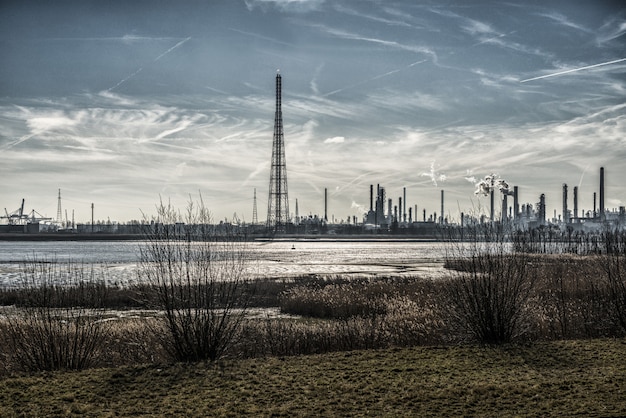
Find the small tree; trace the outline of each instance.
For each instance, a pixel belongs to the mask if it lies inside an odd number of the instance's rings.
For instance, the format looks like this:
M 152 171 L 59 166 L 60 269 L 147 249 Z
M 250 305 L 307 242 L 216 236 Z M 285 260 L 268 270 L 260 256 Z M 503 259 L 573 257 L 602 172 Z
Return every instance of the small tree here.
M 528 255 L 516 251 L 507 240 L 508 234 L 496 226 L 484 225 L 465 232 L 468 241 L 452 244 L 447 254 L 447 265 L 455 270 L 444 288 L 450 309 L 451 319 L 460 327 L 481 343 L 494 344 L 506 343 L 524 334 L 524 313 L 535 282 L 535 271 L 528 266 Z
M 214 361 L 222 357 L 237 335 L 248 306 L 249 288 L 245 279 L 246 251 L 244 239 L 229 225 L 211 225 L 211 216 L 201 200 L 197 204 L 190 200 L 184 217 L 170 204 L 160 203 L 157 207 L 157 217 L 145 234 L 145 241 L 140 248 L 140 280 L 151 284 L 156 293 L 157 308 L 164 312 L 164 328 L 156 331 L 161 332 L 161 342 L 166 350 L 175 360 L 188 362 L 206 360 Z

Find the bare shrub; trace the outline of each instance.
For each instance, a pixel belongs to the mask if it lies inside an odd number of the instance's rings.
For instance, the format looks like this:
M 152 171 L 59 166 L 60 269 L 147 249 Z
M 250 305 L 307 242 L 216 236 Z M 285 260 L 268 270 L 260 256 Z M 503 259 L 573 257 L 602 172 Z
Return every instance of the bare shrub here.
M 446 281 L 444 290 L 449 308 L 449 320 L 454 322 L 460 332 L 466 331 L 470 337 L 482 343 L 491 344 L 507 343 L 528 333 L 526 327 L 530 322 L 526 311 L 535 281 L 535 271 L 529 268 L 529 256 L 517 250 L 508 243 L 506 231 L 487 225 L 482 225 L 464 232 L 469 241 L 451 243 L 446 256 L 446 264 L 454 269 L 450 278 Z
M 602 239 L 604 251 L 598 258 L 601 268 L 604 273 L 604 278 L 607 288 L 608 303 L 611 309 L 610 313 L 612 321 L 621 328 L 622 334 L 626 333 L 626 231 L 612 230 L 607 230 L 602 233 Z
M 34 371 L 67 369 L 74 370 L 84 369 L 92 365 L 96 359 L 99 347 L 108 332 L 107 323 L 103 321 L 106 311 L 102 306 L 107 287 L 93 278 L 93 270 L 87 272 L 84 266 L 71 263 L 64 265 L 54 262 L 32 260 L 25 264 L 19 286 L 22 297 L 19 308 L 14 309 L 7 313 L 5 329 L 12 362 L 22 369 Z
M 247 307 L 251 287 L 245 285 L 244 273 L 246 262 L 245 242 L 231 227 L 211 225 L 210 214 L 201 201 L 196 204 L 190 200 L 184 217 L 170 204 L 160 204 L 157 208 L 157 220 L 146 233 L 146 240 L 140 249 L 140 280 L 149 283 L 155 289 L 157 304 L 155 308 L 163 311 L 166 333 L 158 326 L 155 330 L 165 350 L 176 360 L 189 362 L 204 360 L 215 361 L 223 355 L 236 336 Z

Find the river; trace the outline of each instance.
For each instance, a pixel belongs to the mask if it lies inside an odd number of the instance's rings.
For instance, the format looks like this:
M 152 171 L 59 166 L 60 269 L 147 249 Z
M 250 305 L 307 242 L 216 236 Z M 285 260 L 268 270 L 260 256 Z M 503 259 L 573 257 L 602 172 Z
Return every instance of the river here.
M 309 275 L 328 276 L 405 276 L 440 277 L 443 273 L 444 248 L 442 243 L 402 241 L 348 241 L 299 240 L 295 241 L 274 241 L 245 243 L 245 249 L 248 262 L 247 273 L 250 278 L 290 278 Z M 94 267 L 108 283 L 128 284 L 136 280 L 140 249 L 146 243 L 139 241 L 0 241 L 0 286 L 11 287 L 18 282 L 25 263 L 31 260 L 81 264 L 90 268 Z

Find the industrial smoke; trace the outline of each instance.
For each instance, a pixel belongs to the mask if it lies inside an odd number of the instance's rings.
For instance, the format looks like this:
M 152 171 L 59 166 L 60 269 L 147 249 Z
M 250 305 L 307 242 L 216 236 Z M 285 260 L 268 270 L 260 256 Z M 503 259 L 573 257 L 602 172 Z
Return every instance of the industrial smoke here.
M 486 176 L 480 182 L 476 183 L 476 187 L 475 194 L 478 195 L 488 196 L 492 191 L 498 190 L 506 194 L 509 190 L 509 185 L 506 181 L 502 179 L 496 174 L 493 173 Z

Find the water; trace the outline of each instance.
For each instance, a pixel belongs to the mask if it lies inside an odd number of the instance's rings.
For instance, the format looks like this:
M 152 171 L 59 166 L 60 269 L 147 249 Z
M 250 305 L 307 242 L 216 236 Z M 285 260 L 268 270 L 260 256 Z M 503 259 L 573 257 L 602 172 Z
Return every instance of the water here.
M 376 241 L 360 242 L 314 241 L 271 241 L 246 243 L 246 250 L 249 260 L 247 273 L 250 278 L 272 277 L 287 278 L 315 275 L 320 276 L 406 276 L 439 277 L 443 272 L 443 247 L 441 243 Z M 38 242 L 26 241 L 0 242 L 0 286 L 13 286 L 18 280 L 25 261 L 34 259 L 51 261 L 55 260 L 60 263 L 78 263 L 96 267 L 110 283 L 128 284 L 136 280 L 141 241 L 54 241 Z

